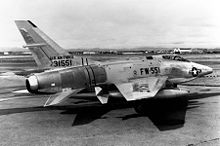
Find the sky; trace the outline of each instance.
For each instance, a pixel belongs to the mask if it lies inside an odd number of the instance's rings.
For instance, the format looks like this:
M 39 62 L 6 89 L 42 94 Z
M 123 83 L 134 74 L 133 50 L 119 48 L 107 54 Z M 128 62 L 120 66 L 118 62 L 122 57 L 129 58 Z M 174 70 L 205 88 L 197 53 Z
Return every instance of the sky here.
M 67 48 L 92 48 L 96 47 L 103 48 L 123 48 L 149 46 L 152 47 L 220 47 L 220 0 L 110 0 L 26 0 L 0 0 L 0 47 L 22 47 L 25 43 L 16 27 L 14 20 L 30 20 L 62 47 Z

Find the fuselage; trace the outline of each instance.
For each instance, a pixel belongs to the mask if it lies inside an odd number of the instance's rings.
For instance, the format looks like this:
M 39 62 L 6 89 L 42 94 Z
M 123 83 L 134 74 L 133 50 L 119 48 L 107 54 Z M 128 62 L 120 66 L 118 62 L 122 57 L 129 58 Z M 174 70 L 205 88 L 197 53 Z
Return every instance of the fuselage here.
M 159 56 L 147 56 L 142 58 L 138 60 L 129 60 L 123 61 L 107 62 L 98 64 L 81 66 L 71 67 L 49 71 L 43 73 L 35 74 L 27 79 L 27 89 L 31 92 L 59 92 L 66 88 L 76 89 L 87 88 L 98 86 L 128 82 L 132 80 L 144 78 L 155 77 L 166 76 L 169 82 L 177 84 L 192 80 L 200 76 L 208 74 L 212 72 L 212 68 L 207 66 L 191 62 L 179 56 L 178 57 L 174 56 L 175 57 L 157 55 Z

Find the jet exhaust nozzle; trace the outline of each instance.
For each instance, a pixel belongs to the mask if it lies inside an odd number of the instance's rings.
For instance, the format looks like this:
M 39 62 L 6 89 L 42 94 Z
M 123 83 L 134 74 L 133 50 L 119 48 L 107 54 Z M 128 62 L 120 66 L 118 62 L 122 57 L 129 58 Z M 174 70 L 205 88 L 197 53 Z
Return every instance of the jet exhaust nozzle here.
M 26 80 L 26 86 L 27 90 L 31 93 L 37 93 L 38 91 L 38 81 L 36 76 L 31 76 L 27 79 Z

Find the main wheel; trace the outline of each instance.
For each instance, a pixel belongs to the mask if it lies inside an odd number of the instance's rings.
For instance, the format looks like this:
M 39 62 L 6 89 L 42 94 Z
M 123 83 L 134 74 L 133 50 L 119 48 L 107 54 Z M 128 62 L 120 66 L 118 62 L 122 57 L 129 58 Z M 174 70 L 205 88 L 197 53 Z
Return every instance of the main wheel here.
M 148 113 L 149 111 L 148 110 L 149 104 L 151 103 L 143 101 L 137 101 L 139 102 L 135 102 L 134 106 L 133 106 L 136 113 L 143 115 L 149 114 Z

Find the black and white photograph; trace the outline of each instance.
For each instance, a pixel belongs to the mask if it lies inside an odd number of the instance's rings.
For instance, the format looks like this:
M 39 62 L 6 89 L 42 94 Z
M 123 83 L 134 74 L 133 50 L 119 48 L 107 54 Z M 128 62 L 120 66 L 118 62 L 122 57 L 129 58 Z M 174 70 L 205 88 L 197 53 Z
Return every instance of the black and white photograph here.
M 220 146 L 220 0 L 214 0 L 70 0 L 0 0 L 0 146 L 7 146 Z

